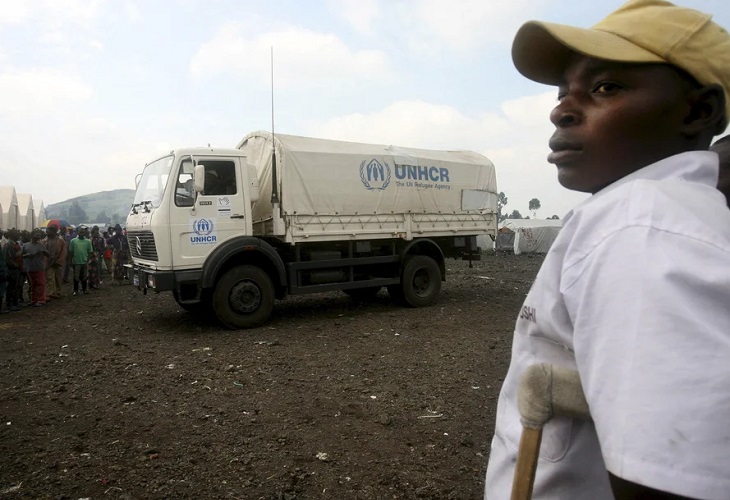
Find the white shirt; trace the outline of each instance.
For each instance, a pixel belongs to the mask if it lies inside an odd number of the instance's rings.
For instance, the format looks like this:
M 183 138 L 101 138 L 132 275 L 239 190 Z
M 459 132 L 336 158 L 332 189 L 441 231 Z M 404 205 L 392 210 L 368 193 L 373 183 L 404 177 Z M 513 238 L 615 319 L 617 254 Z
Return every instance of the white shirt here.
M 569 213 L 534 282 L 516 324 L 511 364 L 499 398 L 496 425 L 486 478 L 485 495 L 489 500 L 509 499 L 521 427 L 516 395 L 520 374 L 531 364 L 546 362 L 578 370 L 594 422 L 557 417 L 545 425 L 533 499 L 612 499 L 606 470 L 626 480 L 686 496 L 710 499 L 730 499 L 730 214 L 723 195 L 715 189 L 718 175 L 718 156 L 710 151 L 679 154 L 648 166 L 608 186 Z

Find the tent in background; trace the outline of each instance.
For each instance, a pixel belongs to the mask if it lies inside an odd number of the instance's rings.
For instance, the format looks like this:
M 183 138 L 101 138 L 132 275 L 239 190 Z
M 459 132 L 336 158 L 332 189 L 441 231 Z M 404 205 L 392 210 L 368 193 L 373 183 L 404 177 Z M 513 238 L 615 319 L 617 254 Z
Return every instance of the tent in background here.
M 511 251 L 517 255 L 523 253 L 547 253 L 550 247 L 555 240 L 562 226 L 562 220 L 546 219 L 507 219 L 501 223 L 495 244 L 496 251 Z
M 35 227 L 35 223 L 36 223 L 34 214 L 33 199 L 31 194 L 27 193 L 17 193 L 18 213 L 18 224 L 17 228 L 20 230 L 32 231 Z
M 47 218 L 44 202 L 40 199 L 34 198 L 33 203 L 34 201 L 34 211 L 35 221 L 34 228 L 40 226 Z
M 15 228 L 19 228 L 18 213 L 18 204 L 16 192 L 14 186 L 0 186 L 0 204 L 2 208 L 0 227 L 5 230 Z

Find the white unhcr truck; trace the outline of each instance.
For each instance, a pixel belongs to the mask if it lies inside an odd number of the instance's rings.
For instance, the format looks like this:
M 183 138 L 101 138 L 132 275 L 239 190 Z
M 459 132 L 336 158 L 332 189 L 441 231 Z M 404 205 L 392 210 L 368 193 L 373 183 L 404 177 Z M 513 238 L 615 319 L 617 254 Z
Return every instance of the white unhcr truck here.
M 480 259 L 477 235 L 497 236 L 497 190 L 494 166 L 486 157 L 470 151 L 436 151 L 346 142 L 256 132 L 247 135 L 235 149 L 200 148 L 175 150 L 145 166 L 126 225 L 132 261 L 128 271 L 139 290 L 170 291 L 180 306 L 189 311 L 213 312 L 220 322 L 231 328 L 247 328 L 263 324 L 271 314 L 275 300 L 298 294 L 338 290 L 360 298 L 376 294 L 384 285 L 395 300 L 411 307 L 429 306 L 437 300 L 445 273 L 445 258 Z

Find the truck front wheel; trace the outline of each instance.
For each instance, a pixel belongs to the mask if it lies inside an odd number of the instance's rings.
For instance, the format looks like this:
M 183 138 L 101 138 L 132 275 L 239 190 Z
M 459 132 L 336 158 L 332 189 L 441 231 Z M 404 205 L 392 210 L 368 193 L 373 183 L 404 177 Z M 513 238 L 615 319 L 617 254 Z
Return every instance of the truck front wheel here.
M 220 322 L 231 329 L 250 328 L 263 324 L 269 317 L 273 309 L 275 298 L 274 286 L 269 276 L 258 267 L 247 265 L 235 267 L 226 272 L 220 279 L 215 287 L 212 300 L 213 309 Z
M 410 258 L 406 263 L 404 268 L 401 287 L 403 300 L 408 305 L 412 307 L 423 307 L 433 305 L 438 299 L 441 287 L 441 276 L 439 267 L 436 261 L 429 257 L 420 255 Z

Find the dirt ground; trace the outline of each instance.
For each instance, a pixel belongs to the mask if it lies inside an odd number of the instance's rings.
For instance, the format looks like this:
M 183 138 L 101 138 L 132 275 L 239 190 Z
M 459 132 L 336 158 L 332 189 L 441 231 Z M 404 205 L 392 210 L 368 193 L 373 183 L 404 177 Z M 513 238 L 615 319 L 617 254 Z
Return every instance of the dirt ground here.
M 271 323 L 257 329 L 235 332 L 204 322 L 181 310 L 169 294 L 143 295 L 131 286 L 105 284 L 92 294 L 60 299 L 46 306 L 0 315 L 0 498 L 65 499 L 457 499 L 481 499 L 498 392 L 508 365 L 514 319 L 541 263 L 542 256 L 489 256 L 469 268 L 466 262 L 449 260 L 440 302 L 431 308 L 408 309 L 393 305 L 384 289 L 374 301 L 356 302 L 341 293 L 291 297 L 277 304 Z

